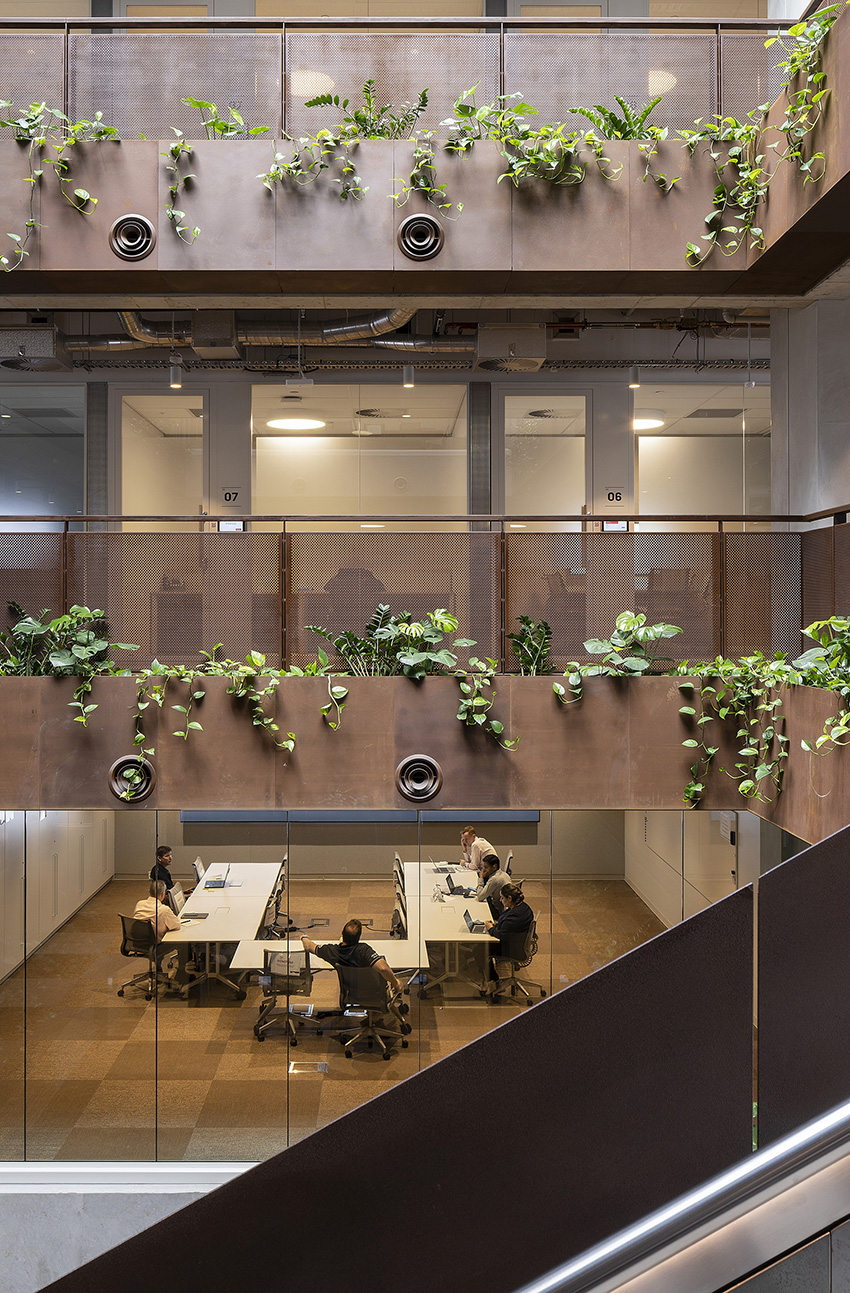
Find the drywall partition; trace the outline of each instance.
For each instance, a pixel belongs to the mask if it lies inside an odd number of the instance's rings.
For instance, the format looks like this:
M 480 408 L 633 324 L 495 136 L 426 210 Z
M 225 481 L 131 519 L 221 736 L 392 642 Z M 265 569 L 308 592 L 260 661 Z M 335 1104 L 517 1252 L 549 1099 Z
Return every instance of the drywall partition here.
M 758 965 L 759 999 L 758 1068 L 759 1144 L 768 1144 L 847 1097 L 850 1066 L 850 938 L 847 931 L 850 908 L 850 868 L 848 864 L 850 828 L 846 828 L 763 876 L 759 886 L 759 932 Z
M 437 1286 L 506 1293 L 747 1155 L 751 1147 L 752 1001 L 748 987 L 752 950 L 752 889 L 746 889 L 650 942 L 316 1133 L 204 1199 L 49 1287 L 59 1293 L 146 1292 L 161 1276 L 166 1251 L 169 1283 L 220 1288 L 262 1286 L 283 1259 L 288 1288 L 319 1281 L 330 1288 L 352 1279 L 352 1270 L 377 1293 L 426 1293 Z M 507 1235 L 504 1208 L 483 1205 L 461 1223 L 481 1180 L 510 1200 Z M 492 1122 L 499 1135 L 481 1135 Z

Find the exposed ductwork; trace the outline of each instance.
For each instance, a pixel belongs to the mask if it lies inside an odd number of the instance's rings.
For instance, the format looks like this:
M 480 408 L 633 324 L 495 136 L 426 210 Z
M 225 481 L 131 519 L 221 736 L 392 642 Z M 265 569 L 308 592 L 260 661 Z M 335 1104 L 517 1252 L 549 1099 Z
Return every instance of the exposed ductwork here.
M 301 326 L 272 327 L 265 323 L 237 325 L 236 333 L 239 344 L 251 346 L 278 346 L 289 345 L 322 346 L 342 345 L 369 341 L 395 331 L 411 320 L 417 312 L 415 307 L 400 307 L 346 320 L 332 320 L 324 324 Z M 119 310 L 118 315 L 127 337 L 107 337 L 73 336 L 66 338 L 65 345 L 68 350 L 112 351 L 162 347 L 193 346 L 192 322 L 173 325 L 167 321 L 145 322 L 137 310 Z

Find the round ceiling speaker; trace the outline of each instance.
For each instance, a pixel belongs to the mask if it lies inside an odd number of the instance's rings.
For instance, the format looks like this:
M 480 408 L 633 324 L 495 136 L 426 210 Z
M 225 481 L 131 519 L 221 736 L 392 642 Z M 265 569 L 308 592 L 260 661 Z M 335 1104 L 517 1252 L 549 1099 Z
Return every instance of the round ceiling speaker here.
M 409 800 L 420 802 L 433 798 L 441 788 L 443 780 L 442 770 L 438 762 L 430 756 L 418 754 L 409 756 L 402 760 L 396 769 L 395 775 L 396 787 L 403 796 Z
M 436 218 L 428 214 L 414 214 L 405 218 L 400 224 L 397 235 L 397 242 L 404 255 L 415 260 L 426 260 L 435 256 L 442 250 L 444 239 L 443 226 Z
M 145 217 L 134 213 L 119 217 L 113 224 L 109 234 L 109 243 L 114 254 L 125 260 L 135 261 L 143 259 L 149 255 L 156 243 L 156 233 L 154 225 Z
M 109 770 L 108 777 L 109 789 L 116 798 L 135 802 L 147 798 L 153 790 L 156 783 L 156 772 L 152 763 L 147 759 L 133 754 L 121 757 L 114 762 Z

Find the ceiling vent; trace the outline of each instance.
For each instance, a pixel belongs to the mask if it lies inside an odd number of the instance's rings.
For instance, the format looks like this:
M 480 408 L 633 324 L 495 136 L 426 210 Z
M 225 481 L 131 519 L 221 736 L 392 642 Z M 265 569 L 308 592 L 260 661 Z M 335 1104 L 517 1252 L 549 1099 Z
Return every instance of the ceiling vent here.
M 541 369 L 546 357 L 546 329 L 540 326 L 518 327 L 508 326 L 502 327 L 486 325 L 478 328 L 475 368 L 488 371 L 505 372 L 533 372 Z
M 192 346 L 196 354 L 203 359 L 239 358 L 241 354 L 237 338 L 235 315 L 233 311 L 221 310 L 196 310 L 194 317 L 192 335 Z
M 70 371 L 72 367 L 71 359 L 65 350 L 57 329 L 52 327 L 20 327 L 16 328 L 0 328 L 0 367 L 9 370 L 24 372 Z

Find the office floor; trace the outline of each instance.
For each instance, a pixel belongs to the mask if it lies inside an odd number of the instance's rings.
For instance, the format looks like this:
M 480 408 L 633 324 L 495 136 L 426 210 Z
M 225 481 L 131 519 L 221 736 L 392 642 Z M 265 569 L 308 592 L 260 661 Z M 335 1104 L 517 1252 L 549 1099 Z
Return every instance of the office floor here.
M 244 1160 L 267 1157 L 516 1014 L 523 1007 L 485 1002 L 469 986 L 454 982 L 422 999 L 411 995 L 409 1047 L 384 1063 L 377 1050 L 363 1050 L 347 1061 L 337 1040 L 305 1030 L 297 1048 L 289 1050 L 277 1029 L 259 1044 L 253 1034 L 261 993 L 253 984 L 241 1002 L 220 985 L 190 994 L 190 1002 L 162 995 L 155 1004 L 133 989 L 118 999 L 117 988 L 140 964 L 120 957 L 118 912 L 130 910 L 144 888 L 139 880 L 116 879 L 32 956 L 27 966 L 0 986 L 0 1159 L 19 1159 L 25 1154 L 21 1125 L 26 1118 L 26 1158 L 37 1160 L 132 1159 Z M 540 950 L 531 967 L 520 973 L 555 992 L 661 932 L 662 925 L 623 880 L 607 879 L 558 879 L 550 882 L 525 882 L 528 903 L 540 912 Z M 375 931 L 386 935 L 391 912 L 390 881 L 297 881 L 289 891 L 292 917 L 328 916 L 331 927 L 311 931 L 318 942 L 334 939 L 347 916 L 373 917 Z M 336 976 L 329 970 L 315 977 L 313 999 L 317 1006 L 337 1001 Z M 26 992 L 26 1083 L 21 1026 Z M 309 1068 L 326 1062 L 326 1073 Z

